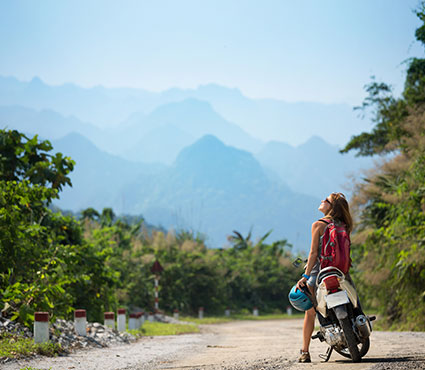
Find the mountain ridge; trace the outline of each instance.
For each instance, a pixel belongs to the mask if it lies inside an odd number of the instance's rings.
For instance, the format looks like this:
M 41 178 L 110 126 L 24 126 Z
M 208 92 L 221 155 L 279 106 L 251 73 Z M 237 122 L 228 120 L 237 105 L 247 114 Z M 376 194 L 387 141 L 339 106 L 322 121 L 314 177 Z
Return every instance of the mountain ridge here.
M 99 127 L 111 127 L 116 126 L 127 120 L 130 115 L 138 111 L 148 114 L 161 105 L 190 98 L 208 101 L 219 114 L 226 120 L 234 123 L 249 134 L 262 141 L 268 141 L 275 139 L 297 145 L 308 139 L 307 132 L 320 136 L 330 142 L 342 145 L 348 141 L 352 135 L 357 134 L 369 129 L 369 124 L 356 116 L 351 105 L 342 103 L 327 104 L 314 102 L 301 102 L 291 103 L 276 99 L 252 99 L 245 96 L 240 90 L 215 84 L 200 85 L 195 89 L 187 89 L 173 88 L 157 93 L 137 88 L 108 88 L 101 86 L 86 88 L 73 84 L 65 84 L 57 86 L 50 86 L 39 79 L 37 84 L 41 81 L 43 89 L 48 86 L 49 94 L 29 94 L 25 88 L 30 82 L 23 82 L 15 78 L 0 76 L 0 99 L 4 105 L 22 104 L 35 109 L 49 108 L 63 115 L 73 114 L 81 120 L 91 122 Z
M 304 236 L 300 237 L 305 226 L 308 230 L 308 219 L 303 218 L 303 212 L 315 206 L 318 200 L 311 197 L 295 193 L 284 185 L 271 180 L 251 153 L 226 145 L 214 136 L 206 135 L 181 151 L 172 166 L 163 166 L 159 169 L 130 162 L 101 151 L 87 139 L 76 133 L 72 133 L 60 140 L 52 142 L 56 151 L 60 151 L 76 160 L 75 171 L 71 174 L 72 188 L 66 187 L 55 205 L 75 211 L 90 207 L 99 209 L 106 206 L 112 207 L 117 213 L 142 214 L 149 222 L 171 228 L 187 228 L 202 232 L 209 236 L 209 245 L 217 248 L 226 244 L 226 237 L 234 228 L 245 234 L 254 226 L 254 236 L 258 237 L 272 229 L 276 229 L 270 239 L 286 237 L 300 245 L 307 242 Z M 74 151 L 80 148 L 77 156 Z

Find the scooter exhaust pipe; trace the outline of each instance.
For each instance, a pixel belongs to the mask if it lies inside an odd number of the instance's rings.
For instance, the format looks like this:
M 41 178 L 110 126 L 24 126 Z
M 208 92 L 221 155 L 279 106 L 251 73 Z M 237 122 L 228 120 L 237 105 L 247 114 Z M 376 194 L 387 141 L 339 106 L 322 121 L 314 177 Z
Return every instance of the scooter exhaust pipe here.
M 370 336 L 371 330 L 370 324 L 367 317 L 363 315 L 360 315 L 356 317 L 355 324 L 358 330 L 360 338 L 367 338 Z

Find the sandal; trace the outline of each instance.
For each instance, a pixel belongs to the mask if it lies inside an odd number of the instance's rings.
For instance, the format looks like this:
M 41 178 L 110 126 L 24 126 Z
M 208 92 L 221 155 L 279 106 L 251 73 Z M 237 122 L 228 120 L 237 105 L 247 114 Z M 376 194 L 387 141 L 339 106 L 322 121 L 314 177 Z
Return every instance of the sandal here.
M 305 351 L 300 350 L 301 357 L 300 355 L 298 362 L 303 363 L 310 363 L 311 361 L 310 355 L 308 351 L 304 352 Z

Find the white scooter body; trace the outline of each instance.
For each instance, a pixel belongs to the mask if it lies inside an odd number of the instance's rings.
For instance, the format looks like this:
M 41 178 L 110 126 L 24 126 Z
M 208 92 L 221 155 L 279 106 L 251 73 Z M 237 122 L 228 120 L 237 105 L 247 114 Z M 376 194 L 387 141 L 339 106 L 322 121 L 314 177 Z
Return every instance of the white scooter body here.
M 327 317 L 327 307 L 330 308 L 327 303 L 328 291 L 325 285 L 325 278 L 332 276 L 337 276 L 341 290 L 345 292 L 353 305 L 356 309 L 358 306 L 358 296 L 356 291 L 352 284 L 351 284 L 345 279 L 345 275 L 338 269 L 335 267 L 327 267 L 320 271 L 319 275 L 316 282 L 316 295 L 317 305 L 316 310 L 320 312 L 323 317 Z M 333 301 L 331 305 L 333 305 L 348 303 L 344 301 L 344 296 L 342 293 L 341 296 L 340 301 L 332 300 Z M 331 296 L 335 296 L 334 294 Z
M 326 341 L 329 347 L 326 355 L 320 355 L 325 361 L 329 360 L 333 349 L 345 357 L 351 358 L 354 362 L 358 362 L 367 352 L 369 348 L 369 337 L 372 330 L 371 321 L 376 318 L 363 315 L 360 307 L 357 293 L 352 283 L 346 279 L 342 271 L 335 267 L 327 267 L 320 271 L 317 278 L 315 297 L 316 301 L 314 305 L 320 321 L 320 331 L 311 339 L 320 339 L 320 341 Z

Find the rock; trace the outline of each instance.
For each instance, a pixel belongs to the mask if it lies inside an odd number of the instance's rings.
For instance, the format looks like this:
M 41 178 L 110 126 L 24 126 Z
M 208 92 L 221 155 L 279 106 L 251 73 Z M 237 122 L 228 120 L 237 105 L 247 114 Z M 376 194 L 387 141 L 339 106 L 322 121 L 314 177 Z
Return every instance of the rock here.
M 87 324 L 87 336 L 79 336 L 75 333 L 74 322 L 62 319 L 58 319 L 52 324 L 50 324 L 50 340 L 55 343 L 59 343 L 62 347 L 65 353 L 78 348 L 88 348 L 92 347 L 99 348 L 106 347 L 113 344 L 127 344 L 136 340 L 136 337 L 126 332 L 122 333 L 96 322 Z M 0 317 L 0 334 L 6 332 L 20 335 L 30 339 L 33 335 L 31 329 L 4 317 Z M 179 321 L 164 315 L 156 315 L 154 320 L 162 322 L 169 322 L 178 323 Z

